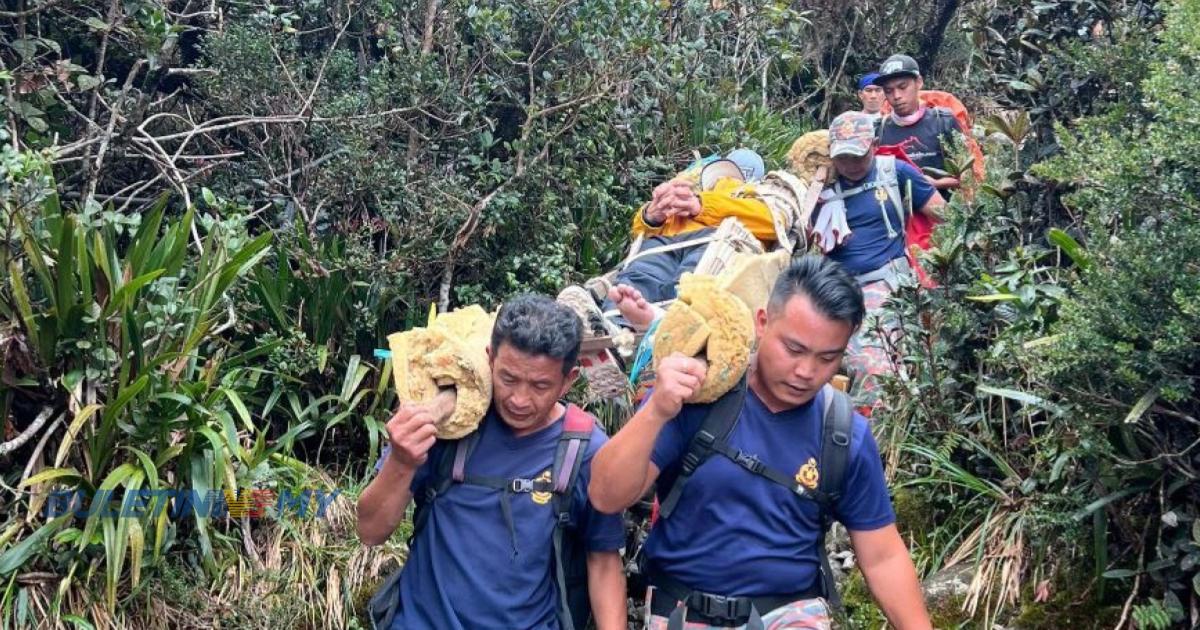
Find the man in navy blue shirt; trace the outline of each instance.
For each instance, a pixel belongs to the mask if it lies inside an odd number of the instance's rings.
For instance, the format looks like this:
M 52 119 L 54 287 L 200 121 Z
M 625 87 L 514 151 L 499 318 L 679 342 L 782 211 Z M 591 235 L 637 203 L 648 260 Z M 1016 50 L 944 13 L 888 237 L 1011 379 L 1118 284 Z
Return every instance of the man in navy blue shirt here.
M 746 611 L 745 600 L 753 604 L 759 627 L 829 629 L 830 620 L 821 596 L 818 542 L 822 528 L 816 504 L 802 499 L 791 489 L 746 469 L 729 457 L 713 455 L 697 466 L 670 514 L 654 525 L 644 548 L 650 591 L 651 628 L 667 628 L 682 606 L 687 627 L 750 627 L 754 614 L 716 620 L 704 607 Z M 793 263 L 777 280 L 767 306 L 755 314 L 758 348 L 747 379 L 748 388 L 728 444 L 770 469 L 796 476 L 797 482 L 816 489 L 819 480 L 825 396 L 822 389 L 835 373 L 852 334 L 862 320 L 864 308 L 858 285 L 836 262 L 809 255 Z M 702 360 L 677 354 L 661 361 L 654 389 L 643 406 L 596 456 L 589 493 L 597 509 L 616 513 L 638 500 L 657 480 L 661 486 L 677 483 L 682 460 L 709 407 L 683 404 L 701 386 L 708 367 Z M 913 564 L 895 525 L 878 450 L 865 419 L 854 414 L 842 494 L 833 506 L 833 516 L 845 525 L 870 590 L 893 625 L 901 630 L 931 629 Z M 669 584 L 684 585 L 690 596 L 663 596 Z
M 560 596 L 554 571 L 552 538 L 556 521 L 550 493 L 512 493 L 469 483 L 454 483 L 423 507 L 429 516 L 413 540 L 399 585 L 399 608 L 391 628 L 480 629 L 534 628 L 548 630 L 559 629 Z M 465 464 L 466 479 L 550 479 L 567 409 L 560 401 L 576 379 L 582 326 L 575 313 L 545 296 L 522 296 L 505 303 L 496 318 L 488 354 L 493 384 L 493 403 L 478 430 L 477 442 Z M 377 545 L 388 539 L 405 518 L 407 506 L 415 495 L 420 505 L 437 463 L 454 444 L 436 441 L 433 413 L 428 405 L 404 404 L 387 424 L 390 446 L 378 465 L 378 474 L 361 495 L 358 505 L 358 534 L 366 544 Z M 619 550 L 625 542 L 621 516 L 601 514 L 593 508 L 586 495 L 592 456 L 607 439 L 592 419 L 592 432 L 572 494 L 569 530 L 586 547 L 587 585 L 596 627 L 602 630 L 626 628 L 625 582 Z
M 871 117 L 859 112 L 847 112 L 835 118 L 830 127 L 830 152 L 837 177 L 820 195 L 823 202 L 816 219 L 814 230 L 828 256 L 842 264 L 862 286 L 867 310 L 866 324 L 852 340 L 846 364 L 857 376 L 853 391 L 857 402 L 869 408 L 878 402 L 878 377 L 895 370 L 887 348 L 895 343 L 899 326 L 882 308 L 888 297 L 913 274 L 906 252 L 905 225 L 916 212 L 935 220 L 946 203 L 929 180 L 910 165 L 893 157 L 875 155 L 878 145 Z

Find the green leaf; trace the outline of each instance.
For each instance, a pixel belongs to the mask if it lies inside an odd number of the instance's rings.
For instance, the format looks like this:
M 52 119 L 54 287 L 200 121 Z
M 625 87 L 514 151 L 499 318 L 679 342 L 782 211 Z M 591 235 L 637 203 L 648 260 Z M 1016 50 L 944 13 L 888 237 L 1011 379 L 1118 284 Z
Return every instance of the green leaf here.
M 34 241 L 32 229 L 19 212 L 11 215 L 23 234 L 22 245 L 26 254 L 26 258 L 30 263 L 42 284 L 43 293 L 53 301 L 53 307 L 57 311 L 58 306 L 56 302 L 57 296 L 55 283 L 47 265 L 41 247 Z
M 56 265 L 58 273 L 56 286 L 57 294 L 57 319 L 59 334 L 65 333 L 68 321 L 67 312 L 74 303 L 76 298 L 75 269 L 75 219 L 67 215 L 63 220 L 59 237 Z
M 14 50 L 26 61 L 30 60 L 36 53 L 36 43 L 31 39 L 26 38 L 24 39 L 17 39 L 9 43 L 9 46 Z
M 62 620 L 71 622 L 77 628 L 83 630 L 95 630 L 95 626 L 93 625 L 87 620 L 77 615 L 71 614 L 62 616 Z
M 131 586 L 136 589 L 140 581 L 142 559 L 144 554 L 145 544 L 145 536 L 140 522 L 136 519 L 124 519 L 128 521 L 128 547 L 130 551 L 130 574 Z
M 981 384 L 976 387 L 977 396 L 984 394 L 992 395 L 1016 401 L 1026 405 L 1040 408 L 1050 412 L 1056 415 L 1061 415 L 1063 412 L 1062 408 L 1038 396 L 1021 391 L 1005 388 L 1000 388 Z
M 135 454 L 142 466 L 142 470 L 150 482 L 150 489 L 159 489 L 159 480 L 157 468 L 154 462 L 147 453 L 137 448 L 130 446 L 125 446 L 126 449 Z
M 352 395 L 359 387 L 369 371 L 369 367 L 360 364 L 362 358 L 357 354 L 353 354 L 349 360 L 341 390 L 340 397 L 342 401 L 348 401 Z
M 239 417 L 242 421 L 247 431 L 253 433 L 255 429 L 250 413 L 239 395 L 233 390 L 226 388 L 221 388 L 222 392 L 234 407 Z
M 160 268 L 140 276 L 131 280 L 120 288 L 110 301 L 104 312 L 109 315 L 119 309 L 127 308 L 132 302 L 139 290 L 156 279 L 164 273 L 165 269 Z
M 23 277 L 23 272 L 14 260 L 9 262 L 10 286 L 24 325 L 25 330 L 31 344 L 36 348 L 41 348 L 40 339 L 40 331 L 35 320 L 31 301 Z
M 106 31 L 110 29 L 110 25 L 96 17 L 92 16 L 85 19 L 85 24 L 90 28 L 96 31 Z
M 1141 396 L 1125 417 L 1123 423 L 1129 424 L 1138 422 L 1145 413 L 1153 404 L 1157 399 L 1160 393 L 1159 388 L 1156 386 Z
M 104 421 L 107 422 L 117 414 L 137 395 L 146 387 L 149 381 L 149 375 L 144 373 L 141 377 L 126 387 L 120 390 L 113 404 L 106 409 L 103 415 Z
M 1112 493 L 1092 502 L 1072 515 L 1073 519 L 1080 520 L 1116 501 L 1140 492 L 1144 492 L 1148 487 L 1144 485 L 1140 485 L 1123 489 Z
M 75 80 L 78 87 L 81 91 L 89 91 L 102 84 L 103 80 L 98 77 L 86 74 L 80 74 L 76 76 Z
M 61 526 L 64 521 L 73 515 L 67 514 L 46 523 L 32 534 L 0 555 L 0 576 L 8 575 L 21 567 L 38 549 L 45 540 Z
M 69 426 L 59 446 L 54 462 L 54 466 L 58 467 L 62 465 L 66 458 L 72 444 L 85 423 L 101 408 L 101 405 L 93 404 L 86 407 L 79 411 Z
M 992 294 L 976 296 L 966 296 L 968 300 L 979 302 L 988 302 L 1011 301 L 1018 300 L 1021 298 L 1016 295 L 1008 293 L 995 293 L 997 294 Z
M 1086 251 L 1077 241 L 1064 231 L 1058 228 L 1051 228 L 1047 233 L 1047 238 L 1052 244 L 1061 249 L 1073 262 L 1078 267 L 1082 270 L 1086 270 L 1091 266 L 1091 261 Z
M 127 258 L 133 275 L 142 275 L 146 268 L 147 257 L 155 244 L 164 214 L 165 206 L 164 199 L 160 198 L 144 217 L 131 243 L 131 252 Z
M 73 468 L 49 468 L 31 476 L 18 484 L 18 488 L 32 485 L 56 479 L 66 478 L 70 480 L 79 480 L 81 477 L 78 471 Z
M 1136 576 L 1139 572 L 1128 569 L 1113 569 L 1103 573 L 1102 577 L 1106 579 L 1123 579 Z

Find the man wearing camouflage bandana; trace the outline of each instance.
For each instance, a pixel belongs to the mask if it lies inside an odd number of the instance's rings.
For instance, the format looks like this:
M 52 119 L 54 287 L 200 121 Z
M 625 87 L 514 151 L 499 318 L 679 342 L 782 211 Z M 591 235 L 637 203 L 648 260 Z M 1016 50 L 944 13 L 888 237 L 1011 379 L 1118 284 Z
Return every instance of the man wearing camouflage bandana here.
M 905 224 L 915 211 L 934 218 L 945 203 L 929 181 L 913 167 L 890 156 L 876 156 L 877 141 L 871 116 L 859 112 L 847 112 L 834 119 L 830 126 L 830 154 L 838 178 L 821 193 L 822 205 L 813 225 L 818 241 L 828 256 L 842 264 L 860 283 L 866 300 L 867 316 L 862 327 L 852 340 L 844 364 L 857 374 L 853 394 L 860 405 L 869 408 L 878 402 L 876 376 L 892 372 L 892 362 L 886 350 L 898 330 L 897 323 L 884 316 L 883 303 L 913 273 L 905 254 Z

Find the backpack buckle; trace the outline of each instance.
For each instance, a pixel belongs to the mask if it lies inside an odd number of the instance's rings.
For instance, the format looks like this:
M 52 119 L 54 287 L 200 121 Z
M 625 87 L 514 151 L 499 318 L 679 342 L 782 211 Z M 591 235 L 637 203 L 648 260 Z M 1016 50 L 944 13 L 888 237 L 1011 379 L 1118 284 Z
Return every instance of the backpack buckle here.
M 755 455 L 739 450 L 734 459 L 735 463 L 756 474 L 762 472 L 764 465 Z
M 512 479 L 509 484 L 509 491 L 513 493 L 529 493 L 533 491 L 534 487 L 534 480 L 530 479 Z
M 705 593 L 695 593 L 689 599 L 690 607 L 695 609 L 703 615 L 716 623 L 726 622 L 732 623 L 739 620 L 738 608 L 739 598 Z

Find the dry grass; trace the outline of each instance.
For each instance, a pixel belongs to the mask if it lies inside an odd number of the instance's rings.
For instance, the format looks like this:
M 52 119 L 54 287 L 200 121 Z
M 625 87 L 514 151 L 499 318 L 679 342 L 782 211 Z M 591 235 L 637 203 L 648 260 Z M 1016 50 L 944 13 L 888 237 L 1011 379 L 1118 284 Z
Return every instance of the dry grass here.
M 91 626 L 98 630 L 119 629 L 147 630 L 204 629 L 256 627 L 344 630 L 364 627 L 365 604 L 378 582 L 403 561 L 406 551 L 404 543 L 394 541 L 373 549 L 359 543 L 354 529 L 356 496 L 340 495 L 328 505 L 323 519 L 289 517 L 259 520 L 247 525 L 254 544 L 241 544 L 241 528 L 227 522 L 221 573 L 216 579 L 206 578 L 201 570 L 190 567 L 183 553 L 168 553 L 162 565 L 149 571 L 140 590 L 121 593 L 115 613 L 107 610 L 103 596 L 103 563 L 96 563 L 95 575 L 82 575 L 66 582 L 59 615 L 52 615 L 54 597 L 62 581 L 55 576 L 27 586 L 28 608 L 36 624 L 18 627 L 60 630 Z M 342 488 L 325 474 L 313 470 L 313 486 Z

